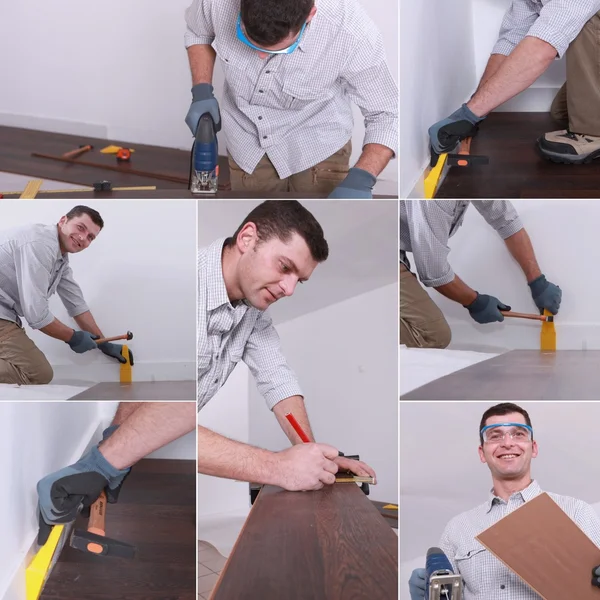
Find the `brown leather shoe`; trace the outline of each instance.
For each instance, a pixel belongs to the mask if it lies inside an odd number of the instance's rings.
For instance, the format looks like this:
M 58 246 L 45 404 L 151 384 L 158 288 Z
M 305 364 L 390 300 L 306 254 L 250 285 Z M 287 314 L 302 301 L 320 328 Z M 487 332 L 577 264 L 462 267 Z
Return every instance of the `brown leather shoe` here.
M 583 134 L 574 133 L 567 130 L 561 130 L 550 132 L 538 139 L 538 146 L 540 151 L 544 157 L 554 162 L 573 164 L 581 164 L 590 162 L 594 159 L 600 157 L 600 137 Z

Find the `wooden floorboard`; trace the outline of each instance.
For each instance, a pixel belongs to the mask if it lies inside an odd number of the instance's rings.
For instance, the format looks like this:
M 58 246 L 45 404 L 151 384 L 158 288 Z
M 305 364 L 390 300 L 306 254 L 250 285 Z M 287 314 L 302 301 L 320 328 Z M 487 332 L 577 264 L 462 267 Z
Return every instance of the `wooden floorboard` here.
M 196 600 L 196 474 L 195 461 L 146 459 L 134 466 L 122 489 L 118 503 L 107 505 L 106 536 L 134 545 L 137 551 L 134 560 L 97 556 L 76 550 L 66 544 L 43 590 L 41 600 Z M 75 526 L 85 529 L 88 522 L 79 516 Z
M 196 381 L 158 381 L 156 382 L 134 382 L 130 384 L 122 384 L 114 382 L 105 382 L 97 384 L 69 399 L 72 400 L 99 400 L 122 401 L 146 401 L 155 400 L 160 401 L 183 400 L 196 401 Z
M 489 164 L 464 168 L 452 166 L 436 194 L 436 198 L 455 198 L 459 199 L 482 198 L 600 198 L 600 159 L 585 165 L 573 165 L 557 164 L 544 159 L 536 149 L 536 140 L 545 133 L 561 129 L 546 113 L 524 113 L 502 112 L 491 114 L 482 124 L 471 146 L 471 154 L 489 156 Z
M 303 600 L 328 599 L 350 600 L 366 598 L 370 600 L 392 600 L 398 598 L 398 538 L 389 525 L 359 488 L 355 485 L 335 484 L 314 492 L 288 492 L 273 486 L 267 486 L 260 492 L 212 595 L 210 600 Z
M 600 350 L 589 350 L 585 351 L 567 350 L 552 352 L 543 352 L 535 350 L 515 350 L 475 364 L 438 379 L 401 396 L 401 400 L 464 400 L 509 401 L 544 400 L 600 400 Z

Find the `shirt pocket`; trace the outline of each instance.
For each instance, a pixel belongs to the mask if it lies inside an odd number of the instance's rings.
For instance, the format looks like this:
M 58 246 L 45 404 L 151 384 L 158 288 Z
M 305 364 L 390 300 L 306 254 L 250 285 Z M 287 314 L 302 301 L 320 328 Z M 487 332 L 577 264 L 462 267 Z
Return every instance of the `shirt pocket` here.
M 229 45 L 217 38 L 213 41 L 212 46 L 221 62 L 221 66 L 226 80 L 226 85 L 233 91 L 234 95 L 241 96 L 244 100 L 248 101 L 252 94 L 253 86 L 250 76 L 250 71 L 248 59 Z
M 478 592 L 481 579 L 481 573 L 485 572 L 485 563 L 487 552 L 486 548 L 474 542 L 473 544 L 457 549 L 454 559 L 461 576 L 469 585 L 469 589 L 473 592 Z
M 326 88 L 319 87 L 307 82 L 299 80 L 293 81 L 284 81 L 282 85 L 282 100 L 284 108 L 298 111 L 308 107 L 312 104 L 326 100 L 331 96 L 331 92 Z

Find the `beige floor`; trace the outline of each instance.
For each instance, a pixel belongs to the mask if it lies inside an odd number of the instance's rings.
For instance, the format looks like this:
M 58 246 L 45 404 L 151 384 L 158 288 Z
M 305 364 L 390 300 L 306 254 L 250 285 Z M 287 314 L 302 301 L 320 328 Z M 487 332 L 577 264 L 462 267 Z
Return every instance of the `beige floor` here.
M 198 600 L 209 600 L 210 595 L 219 575 L 225 564 L 226 558 L 219 553 L 212 545 L 202 541 L 198 541 Z

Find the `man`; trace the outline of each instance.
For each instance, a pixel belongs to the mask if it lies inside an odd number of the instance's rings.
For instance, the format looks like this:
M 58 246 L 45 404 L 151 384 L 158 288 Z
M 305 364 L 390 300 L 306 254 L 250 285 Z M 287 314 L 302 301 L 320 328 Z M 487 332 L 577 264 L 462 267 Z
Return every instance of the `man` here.
M 429 130 L 432 151 L 438 153 L 452 151 L 460 140 L 475 134 L 479 123 L 493 110 L 528 87 L 558 58 L 566 56 L 567 80 L 555 98 L 550 113 L 564 127 L 560 130 L 547 133 L 537 140 L 539 149 L 545 157 L 556 162 L 580 164 L 600 156 L 600 114 L 597 108 L 600 102 L 600 68 L 597 31 L 600 26 L 600 0 L 513 0 L 504 18 L 498 39 L 476 92 L 469 101 L 447 118 L 433 125 Z
M 265 201 L 249 213 L 232 237 L 219 239 L 199 253 L 199 293 L 198 401 L 200 409 L 217 393 L 240 360 L 245 362 L 255 378 L 257 387 L 294 447 L 275 453 L 233 441 L 202 427 L 198 427 L 199 471 L 205 474 L 259 483 L 274 484 L 291 491 L 316 489 L 334 483 L 337 469 L 347 469 L 360 476 L 375 476 L 373 469 L 364 463 L 339 456 L 336 448 L 323 444 L 315 444 L 299 384 L 281 352 L 279 338 L 266 311 L 270 305 L 282 298 L 293 294 L 297 284 L 307 282 L 318 264 L 328 258 L 328 246 L 321 227 L 312 214 L 298 201 Z M 304 443 L 286 419 L 286 413 L 292 413 L 312 443 Z
M 104 430 L 102 440 L 80 459 L 73 464 L 50 474 L 37 483 L 39 520 L 38 544 L 42 545 L 46 542 L 53 526 L 73 522 L 82 508 L 87 509 L 100 495 L 104 489 L 109 503 L 117 502 L 123 481 L 134 464 L 152 452 L 193 430 L 195 423 L 195 405 L 191 402 L 174 403 L 170 402 L 128 402 L 120 404 L 110 426 Z
M 531 460 L 538 456 L 538 445 L 534 439 L 531 421 L 528 412 L 513 403 L 503 403 L 490 408 L 483 414 L 480 425 L 480 438 L 479 455 L 481 462 L 487 464 L 492 476 L 493 487 L 487 501 L 475 508 L 452 519 L 443 532 L 440 547 L 450 561 L 455 573 L 460 573 L 464 581 L 464 600 L 488 600 L 499 598 L 510 600 L 536 600 L 540 598 L 534 591 L 476 540 L 476 536 L 513 511 L 543 492 L 539 484 L 531 478 Z M 551 497 L 600 549 L 600 519 L 591 506 L 584 502 L 570 497 L 549 493 Z M 417 569 L 412 573 L 409 583 L 411 600 L 425 599 L 425 569 Z M 591 583 L 600 587 L 600 566 L 597 566 Z
M 466 211 L 471 203 L 501 237 L 523 271 L 534 301 L 540 312 L 547 308 L 553 315 L 559 311 L 562 294 L 561 288 L 546 280 L 539 267 L 530 239 L 513 205 L 506 200 L 466 201 L 432 200 L 423 201 L 402 200 L 400 204 L 400 343 L 410 347 L 433 348 L 446 348 L 451 340 L 451 331 L 441 311 L 422 287 L 412 271 L 405 252 L 412 252 L 419 277 L 424 286 L 433 288 L 442 295 L 464 306 L 475 321 L 482 324 L 505 320 L 501 311 L 508 311 L 512 308 L 500 301 L 497 297 L 477 292 L 455 274 L 448 261 L 448 240 L 462 224 Z
M 35 224 L 0 232 L 0 383 L 33 384 L 47 384 L 53 379 L 53 371 L 47 359 L 25 332 L 20 318 L 25 318 L 31 328 L 64 342 L 77 354 L 98 348 L 106 355 L 123 363 L 127 361 L 121 354 L 122 346 L 106 342 L 99 345 L 93 340 L 104 337 L 86 303 L 80 288 L 73 278 L 68 255 L 86 250 L 97 237 L 105 224 L 98 212 L 86 206 L 76 206 L 60 219 L 57 225 Z M 49 309 L 49 299 L 56 291 L 68 312 L 81 329 L 75 330 L 59 321 Z
M 277 0 L 195 0 L 186 12 L 187 31 L 185 37 L 192 77 L 192 103 L 185 121 L 194 135 L 201 115 L 209 112 L 217 126 L 221 128 L 221 115 L 212 85 L 215 56 L 219 57 L 225 79 L 222 103 L 223 126 L 227 139 L 232 189 L 273 193 L 287 192 L 329 194 L 330 198 L 370 198 L 377 177 L 395 154 L 398 136 L 397 87 L 386 64 L 381 35 L 357 0 Z M 348 169 L 353 125 L 351 101 L 361 109 L 366 127 L 362 153 L 354 167 Z

